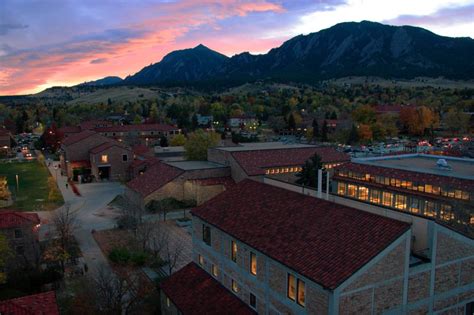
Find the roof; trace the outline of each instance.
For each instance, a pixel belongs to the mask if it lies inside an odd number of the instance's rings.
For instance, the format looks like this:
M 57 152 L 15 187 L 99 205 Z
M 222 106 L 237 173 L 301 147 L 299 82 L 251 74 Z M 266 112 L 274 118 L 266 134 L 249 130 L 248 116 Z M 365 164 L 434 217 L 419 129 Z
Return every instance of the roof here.
M 227 189 L 229 189 L 235 185 L 235 181 L 231 178 L 233 177 L 227 176 L 229 177 L 218 177 L 210 178 L 198 179 L 192 180 L 199 185 L 204 186 L 222 185 Z
M 104 120 L 90 120 L 88 121 L 84 121 L 80 123 L 80 128 L 83 130 L 93 130 L 94 128 L 110 126 L 112 125 L 112 123 Z
M 188 171 L 195 170 L 213 169 L 227 167 L 221 164 L 207 161 L 189 161 L 185 160 L 187 161 L 172 161 L 164 162 L 167 164 L 180 169 Z
M 134 159 L 130 165 L 131 168 L 136 168 L 142 166 L 142 165 L 151 166 L 160 162 L 160 159 L 156 157 L 147 157 L 149 158 L 141 159 Z
M 133 153 L 140 156 L 153 156 L 153 153 L 150 148 L 145 145 L 141 144 L 137 144 L 139 145 L 134 145 L 132 148 Z
M 90 150 L 89 152 L 93 154 L 96 154 L 115 146 L 122 148 L 122 149 L 130 151 L 127 147 L 117 142 L 113 141 L 107 141 L 109 142 L 105 142 L 91 149 Z
M 90 161 L 88 160 L 75 160 L 77 161 L 72 161 L 71 160 L 70 165 L 72 169 L 81 168 L 90 168 L 91 166 Z
M 49 291 L 47 292 L 25 296 L 18 298 L 2 301 L 0 301 L 0 314 L 11 315 L 59 315 L 59 311 L 56 300 L 56 295 L 54 291 Z
M 474 180 L 459 178 L 453 176 L 438 175 L 429 173 L 419 172 L 397 168 L 393 168 L 386 166 L 376 166 L 372 164 L 366 164 L 349 162 L 351 163 L 346 163 L 337 167 L 336 170 L 341 170 L 350 171 L 363 174 L 367 173 L 376 176 L 381 176 L 404 180 L 408 180 L 414 182 L 423 183 L 453 188 L 463 190 L 474 191 Z M 450 175 L 450 173 L 446 174 Z
M 59 128 L 58 131 L 63 134 L 77 133 L 81 132 L 81 128 L 77 126 L 66 126 Z
M 36 225 L 40 223 L 40 219 L 37 213 L 32 213 L 20 212 L 5 210 L 0 210 L 0 229 L 20 227 L 26 224 Z
M 10 131 L 6 129 L 0 128 L 0 136 L 11 136 L 11 132 Z
M 193 209 L 191 213 L 235 238 L 283 264 L 326 288 L 335 289 L 349 277 L 362 267 L 409 229 L 410 226 L 406 223 L 301 194 L 247 179 L 200 206 Z
M 118 132 L 139 131 L 168 131 L 175 130 L 179 129 L 175 127 L 170 125 L 160 124 L 139 124 L 137 125 L 117 125 L 106 127 L 99 127 L 94 129 L 95 131 L 100 132 Z
M 316 153 L 320 155 L 323 163 L 336 162 L 342 162 L 349 161 L 350 157 L 346 154 L 329 147 L 310 147 L 308 148 L 292 148 L 265 150 L 243 151 L 231 153 L 234 158 L 244 170 L 246 174 L 251 176 L 256 175 L 261 175 L 265 174 L 265 168 L 284 166 L 293 166 L 302 165 Z
M 162 291 L 184 315 L 198 314 L 215 315 L 225 314 L 229 315 L 236 314 L 242 315 L 247 314 L 255 314 L 255 312 L 248 306 L 193 262 L 187 265 L 163 281 L 160 285 Z
M 131 189 L 137 192 L 144 197 L 145 197 L 157 190 L 168 183 L 173 180 L 184 172 L 184 171 L 169 165 L 159 162 L 151 167 L 147 170 L 141 175 L 133 179 L 126 184 Z
M 72 134 L 63 141 L 64 146 L 68 146 L 74 144 L 83 140 L 89 137 L 97 134 L 96 132 L 88 130 L 73 134 Z

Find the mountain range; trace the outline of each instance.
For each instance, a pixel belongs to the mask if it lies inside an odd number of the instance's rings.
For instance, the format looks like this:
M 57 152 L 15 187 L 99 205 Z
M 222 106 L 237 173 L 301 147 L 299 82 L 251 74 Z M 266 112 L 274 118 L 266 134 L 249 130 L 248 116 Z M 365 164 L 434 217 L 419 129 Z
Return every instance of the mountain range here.
M 237 84 L 259 80 L 287 81 L 312 83 L 321 80 L 353 76 L 375 76 L 385 78 L 411 79 L 417 77 L 442 77 L 450 79 L 463 80 L 474 79 L 474 40 L 470 38 L 455 38 L 440 36 L 422 28 L 409 26 L 393 26 L 367 21 L 342 23 L 315 33 L 297 36 L 285 42 L 279 47 L 270 50 L 267 54 L 255 55 L 245 52 L 229 58 L 202 45 L 189 49 L 174 51 L 165 56 L 161 61 L 146 67 L 135 74 L 115 83 L 130 85 L 182 85 L 213 84 Z

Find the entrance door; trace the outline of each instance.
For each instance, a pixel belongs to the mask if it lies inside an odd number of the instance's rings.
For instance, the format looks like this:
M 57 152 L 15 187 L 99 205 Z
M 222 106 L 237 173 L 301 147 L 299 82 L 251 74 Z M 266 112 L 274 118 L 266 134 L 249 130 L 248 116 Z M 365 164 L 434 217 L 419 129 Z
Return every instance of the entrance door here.
M 101 180 L 108 180 L 110 176 L 110 166 L 101 166 L 103 167 L 98 167 L 98 171 L 99 177 Z

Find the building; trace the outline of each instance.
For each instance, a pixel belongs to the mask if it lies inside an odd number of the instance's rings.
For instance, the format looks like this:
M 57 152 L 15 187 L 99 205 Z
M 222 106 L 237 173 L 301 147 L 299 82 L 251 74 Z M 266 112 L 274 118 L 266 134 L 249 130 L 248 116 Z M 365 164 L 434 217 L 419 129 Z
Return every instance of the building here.
M 333 191 L 337 195 L 381 206 L 434 220 L 469 236 L 474 238 L 474 161 L 470 159 L 443 157 L 441 161 L 439 156 L 410 154 L 377 158 L 359 159 L 354 162 L 341 165 L 336 168 L 332 179 Z
M 234 182 L 230 176 L 230 169 L 223 165 L 205 161 L 176 161 L 172 162 L 156 161 L 149 166 L 146 171 L 136 177 L 127 183 L 125 194 L 134 204 L 144 207 L 152 201 L 168 198 L 173 198 L 181 201 L 186 200 L 194 200 L 198 205 L 217 195 L 232 186 Z
M 318 147 L 310 145 L 294 144 L 286 144 L 278 142 L 267 142 L 263 143 L 253 143 L 230 147 L 217 147 L 208 150 L 208 161 L 230 166 L 233 179 L 238 182 L 246 178 L 253 178 L 261 181 L 264 176 L 273 176 L 288 181 L 295 181 L 295 174 L 301 170 L 306 161 L 316 154 L 320 155 L 325 168 L 331 168 L 342 163 L 350 161 L 350 157 L 346 154 L 329 147 Z
M 462 314 L 474 302 L 473 272 L 474 244 L 463 236 L 435 223 L 430 228 L 433 235 L 430 261 L 418 260 L 412 253 L 414 228 L 418 228 L 416 222 L 402 221 L 309 196 L 250 180 L 244 180 L 231 189 L 192 210 L 193 220 L 193 263 L 179 271 L 161 284 L 163 314 L 188 314 L 199 313 L 201 307 L 209 306 L 206 300 L 194 304 L 193 312 L 188 312 L 182 302 L 190 299 L 202 290 L 199 286 L 190 286 L 185 290 L 171 290 L 180 287 L 184 278 L 189 283 L 196 273 L 205 282 L 217 281 L 229 292 L 260 314 L 423 314 L 450 311 Z M 237 302 L 225 302 L 231 305 Z
M 104 136 L 112 138 L 118 141 L 127 143 L 129 145 L 143 144 L 147 146 L 152 146 L 159 145 L 161 137 L 165 136 L 169 140 L 175 135 L 180 133 L 179 129 L 170 125 L 158 124 L 141 124 L 137 125 L 117 125 L 106 127 L 95 128 L 94 130 Z
M 30 295 L 12 299 L 0 301 L 0 314 L 5 315 L 37 315 L 41 314 L 54 315 L 59 315 L 59 309 L 57 304 L 56 295 L 54 291 L 49 291 L 47 292 Z
M 204 115 L 198 114 L 196 115 L 197 121 L 199 126 L 209 126 L 212 124 L 213 120 L 213 115 Z
M 0 213 L 0 233 L 5 235 L 14 254 L 12 258 L 6 263 L 6 270 L 0 271 L 8 273 L 9 270 L 23 266 L 36 265 L 39 263 L 40 251 L 38 235 L 38 231 L 40 224 L 39 216 L 35 213 L 18 212 L 7 210 L 2 210 Z
M 97 180 L 101 179 L 114 180 L 128 180 L 129 168 L 133 160 L 134 155 L 131 149 L 123 144 L 108 138 L 90 130 L 87 130 L 70 136 L 64 140 L 61 146 L 60 162 L 62 174 L 74 180 L 78 180 L 79 176 L 86 178 L 92 176 Z
M 230 128 L 240 128 L 244 126 L 251 125 L 255 125 L 255 127 L 258 123 L 257 117 L 245 115 L 240 115 L 242 116 L 233 116 L 229 118 L 227 123 Z

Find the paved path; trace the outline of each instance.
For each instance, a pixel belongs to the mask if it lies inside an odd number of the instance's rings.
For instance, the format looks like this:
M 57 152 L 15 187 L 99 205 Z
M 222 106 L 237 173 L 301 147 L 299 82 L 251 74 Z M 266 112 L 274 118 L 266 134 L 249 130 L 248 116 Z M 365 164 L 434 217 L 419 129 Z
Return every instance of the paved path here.
M 112 208 L 108 208 L 107 204 L 117 196 L 123 192 L 123 186 L 115 182 L 98 183 L 82 184 L 77 186 L 82 196 L 77 196 L 72 192 L 71 187 L 66 188 L 66 177 L 60 175 L 60 170 L 57 168 L 58 162 L 52 162 L 48 169 L 55 178 L 65 201 L 69 204 L 72 210 L 77 211 L 77 227 L 74 232 L 74 234 L 83 254 L 84 259 L 88 266 L 91 272 L 95 272 L 103 266 L 110 268 L 106 258 L 93 238 L 91 230 L 100 230 L 113 228 L 115 224 L 115 219 L 119 214 L 114 212 Z M 49 223 L 54 211 L 50 212 L 38 212 L 43 223 L 40 232 L 40 238 L 51 232 L 51 227 Z
M 159 222 L 159 229 L 163 229 L 167 233 L 169 237 L 170 247 L 172 253 L 178 247 L 180 250 L 180 254 L 177 261 L 176 265 L 173 269 L 173 273 L 185 266 L 192 261 L 192 238 L 185 228 L 178 227 L 174 221 L 168 221 L 164 222 Z

